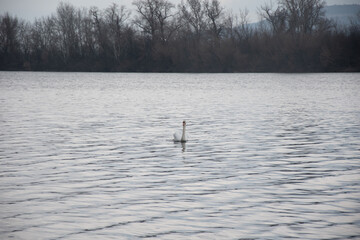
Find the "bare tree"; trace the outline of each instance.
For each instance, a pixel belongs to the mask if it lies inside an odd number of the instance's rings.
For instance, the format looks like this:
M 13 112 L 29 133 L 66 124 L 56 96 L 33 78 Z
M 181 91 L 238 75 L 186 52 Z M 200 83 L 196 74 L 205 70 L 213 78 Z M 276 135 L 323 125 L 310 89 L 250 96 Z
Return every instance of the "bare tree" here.
M 276 33 L 282 32 L 285 30 L 293 34 L 299 33 L 304 34 L 310 33 L 315 30 L 318 29 L 323 22 L 324 17 L 324 13 L 323 9 L 325 5 L 324 0 L 279 0 L 277 9 L 273 11 L 271 5 L 267 4 L 261 7 L 261 11 L 260 15 L 268 21 L 272 27 L 273 31 Z
M 245 9 L 239 11 L 239 22 L 237 22 L 237 31 L 236 31 L 239 38 L 241 38 L 247 40 L 251 37 L 252 33 L 253 32 L 251 27 L 249 25 L 249 10 L 245 8 Z
M 109 36 L 109 29 L 104 19 L 103 15 L 104 15 L 102 11 L 101 11 L 96 7 L 92 7 L 90 10 L 92 16 L 94 28 L 95 36 L 95 50 L 99 56 L 106 59 L 110 56 L 113 56 L 113 52 L 110 41 Z
M 350 31 L 352 33 L 360 32 L 360 10 L 359 10 L 356 15 L 356 16 L 349 18 L 350 24 L 349 32 Z
M 321 20 L 324 16 L 324 12 L 323 9 L 325 5 L 325 0 L 280 0 L 279 3 L 280 7 L 286 10 L 288 14 L 288 18 L 289 28 L 290 32 L 311 33 L 319 24 Z
M 7 12 L 5 15 L 1 17 L 0 22 L 1 22 L 0 29 L 0 47 L 2 52 L 6 54 L 15 53 L 18 49 L 19 41 L 18 37 L 19 31 L 19 20 L 15 17 L 11 17 Z
M 136 16 L 134 23 L 141 28 L 144 33 L 149 35 L 154 43 L 159 39 L 163 43 L 165 43 L 171 35 L 173 31 L 172 31 L 170 22 L 174 15 L 172 12 L 174 5 L 166 0 L 137 0 L 132 3 L 135 5 L 138 16 Z
M 186 23 L 190 26 L 192 31 L 194 31 L 197 40 L 199 41 L 201 36 L 201 35 L 205 29 L 206 25 L 205 18 L 205 8 L 202 1 L 200 0 L 186 0 L 186 2 L 181 4 L 179 7 L 182 15 L 182 19 L 184 19 Z
M 27 22 L 22 21 L 20 25 L 19 32 L 19 48 L 22 53 L 23 54 L 28 56 L 31 52 L 31 24 L 30 24 Z
M 213 37 L 218 40 L 220 37 L 221 32 L 223 29 L 223 24 L 222 20 L 224 7 L 220 6 L 220 2 L 217 0 L 211 0 L 211 3 L 209 0 L 205 0 L 204 4 L 207 17 L 208 17 L 208 23 L 210 27 L 210 31 Z
M 130 13 L 124 6 L 119 7 L 117 4 L 112 4 L 110 7 L 105 10 L 105 21 L 109 29 L 109 31 L 108 35 L 112 50 L 113 50 L 114 58 L 117 60 L 119 60 L 122 53 L 122 49 L 123 45 L 122 43 L 123 37 L 123 32 L 125 31 L 126 25 L 127 20 L 129 19 Z
M 57 25 L 58 34 L 61 38 L 61 48 L 64 60 L 67 61 L 68 58 L 73 55 L 77 55 L 79 52 L 79 47 L 78 30 L 77 28 L 79 20 L 74 6 L 68 3 L 60 2 L 60 3 L 57 9 L 57 19 L 56 17 L 57 22 L 56 27 Z
M 281 33 L 286 31 L 287 23 L 287 17 L 288 15 L 286 10 L 284 9 L 279 7 L 275 10 L 273 10 L 273 8 L 272 4 L 266 4 L 262 6 L 261 5 L 260 16 L 262 17 L 269 23 L 274 33 L 277 34 Z

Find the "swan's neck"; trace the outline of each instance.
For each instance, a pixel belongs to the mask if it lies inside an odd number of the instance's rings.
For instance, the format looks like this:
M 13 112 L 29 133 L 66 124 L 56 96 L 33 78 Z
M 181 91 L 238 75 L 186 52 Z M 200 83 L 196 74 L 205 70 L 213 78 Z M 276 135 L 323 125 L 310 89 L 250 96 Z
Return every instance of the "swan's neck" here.
M 186 136 L 185 138 L 186 134 L 185 131 L 186 133 L 186 127 L 184 124 L 183 128 L 182 137 L 181 136 L 181 141 L 184 142 L 186 141 Z

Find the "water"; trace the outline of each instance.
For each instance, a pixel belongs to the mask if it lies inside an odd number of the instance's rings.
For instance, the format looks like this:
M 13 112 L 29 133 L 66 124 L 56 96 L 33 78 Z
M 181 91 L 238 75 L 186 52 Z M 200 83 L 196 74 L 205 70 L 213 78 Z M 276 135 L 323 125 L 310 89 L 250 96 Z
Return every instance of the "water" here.
M 360 239 L 360 74 L 140 74 L 0 72 L 0 239 L 297 239 Z M 172 142 L 173 132 L 181 130 L 183 120 L 187 120 L 187 129 L 190 141 L 184 144 Z

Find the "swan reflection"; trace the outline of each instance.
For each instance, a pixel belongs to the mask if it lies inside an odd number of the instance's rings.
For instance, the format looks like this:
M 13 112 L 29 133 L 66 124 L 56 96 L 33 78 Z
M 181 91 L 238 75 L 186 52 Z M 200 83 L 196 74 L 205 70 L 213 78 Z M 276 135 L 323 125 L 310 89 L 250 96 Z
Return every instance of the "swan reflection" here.
M 181 142 L 182 150 L 182 152 L 185 152 L 186 148 L 186 142 Z

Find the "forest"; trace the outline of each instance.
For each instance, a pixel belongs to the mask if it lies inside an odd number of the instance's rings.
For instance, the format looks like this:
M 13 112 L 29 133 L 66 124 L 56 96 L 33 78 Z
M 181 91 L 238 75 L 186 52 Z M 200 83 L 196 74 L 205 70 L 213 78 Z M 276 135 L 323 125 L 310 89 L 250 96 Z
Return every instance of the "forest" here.
M 54 13 L 49 16 L 40 18 L 31 22 L 20 19 L 7 13 L 0 16 L 0 70 L 17 71 L 85 71 L 114 72 L 356 72 L 360 71 L 360 13 L 351 22 L 350 26 L 341 26 L 326 18 L 324 11 L 325 2 L 321 0 L 280 0 L 275 4 L 260 5 L 258 14 L 263 20 L 256 24 L 250 23 L 248 10 L 240 10 L 236 13 L 226 10 L 218 0 L 184 0 L 177 7 L 168 0 L 133 0 L 134 11 L 114 3 L 104 10 L 96 7 L 84 8 L 77 8 L 69 3 L 61 2 Z

